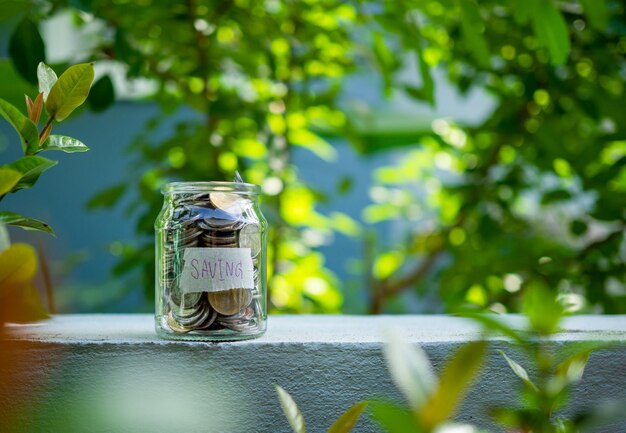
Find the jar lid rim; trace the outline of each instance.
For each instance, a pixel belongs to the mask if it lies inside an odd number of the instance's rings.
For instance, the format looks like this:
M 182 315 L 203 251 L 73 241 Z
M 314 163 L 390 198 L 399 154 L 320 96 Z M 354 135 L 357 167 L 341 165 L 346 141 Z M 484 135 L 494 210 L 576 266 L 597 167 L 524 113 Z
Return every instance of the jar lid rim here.
M 259 185 L 241 182 L 217 181 L 195 181 L 191 182 L 187 181 L 179 181 L 165 184 L 161 189 L 162 194 L 173 193 L 177 193 L 207 191 L 221 191 L 233 193 L 253 194 L 258 195 L 261 189 Z

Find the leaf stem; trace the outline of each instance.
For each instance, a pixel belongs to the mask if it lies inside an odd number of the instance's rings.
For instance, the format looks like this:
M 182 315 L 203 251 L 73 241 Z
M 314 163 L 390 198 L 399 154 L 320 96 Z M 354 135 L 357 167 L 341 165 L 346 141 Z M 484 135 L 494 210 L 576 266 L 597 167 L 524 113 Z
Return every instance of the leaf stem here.
M 41 145 L 41 140 L 46 130 L 52 123 L 54 119 L 54 116 L 50 116 L 41 131 L 39 135 L 40 143 Z

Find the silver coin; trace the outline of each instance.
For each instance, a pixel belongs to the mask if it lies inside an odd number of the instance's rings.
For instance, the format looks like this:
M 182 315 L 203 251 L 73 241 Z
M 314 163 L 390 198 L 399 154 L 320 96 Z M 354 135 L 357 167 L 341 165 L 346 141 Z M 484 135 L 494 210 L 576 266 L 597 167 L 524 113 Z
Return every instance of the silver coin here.
M 202 292 L 186 293 L 182 293 L 178 287 L 174 287 L 170 292 L 169 303 L 174 306 L 178 308 L 192 308 L 198 305 L 202 300 Z
M 240 214 L 244 209 L 246 205 L 247 200 L 238 194 L 230 192 L 224 192 L 219 191 L 210 193 L 210 199 L 212 204 L 217 208 L 230 213 Z
M 209 304 L 203 303 L 194 315 L 185 317 L 177 317 L 174 313 L 173 316 L 177 319 L 178 323 L 184 326 L 195 328 L 196 326 L 200 325 L 206 321 L 212 311 L 208 305 Z
M 261 250 L 261 234 L 260 227 L 256 224 L 247 224 L 240 230 L 239 235 L 239 248 L 250 248 L 252 257 L 257 257 Z
M 201 330 L 209 328 L 215 321 L 218 315 L 216 311 L 215 310 L 211 310 L 212 312 L 207 318 L 206 320 L 198 325 L 197 325 L 196 329 Z

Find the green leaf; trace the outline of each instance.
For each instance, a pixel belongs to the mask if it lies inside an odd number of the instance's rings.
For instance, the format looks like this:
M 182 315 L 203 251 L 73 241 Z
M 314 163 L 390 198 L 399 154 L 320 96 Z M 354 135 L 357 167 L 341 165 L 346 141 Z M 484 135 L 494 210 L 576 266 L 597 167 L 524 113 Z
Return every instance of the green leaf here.
M 304 419 L 297 405 L 290 395 L 281 387 L 275 384 L 276 391 L 277 391 L 282 409 L 290 424 L 294 433 L 305 433 L 306 429 Z
M 427 428 L 433 428 L 450 417 L 458 405 L 464 394 L 478 372 L 482 364 L 486 351 L 486 341 L 478 341 L 469 343 L 461 347 L 452 357 L 448 362 L 441 375 L 438 388 L 422 409 L 421 416 L 423 422 Z
M 584 12 L 588 19 L 591 26 L 596 29 L 601 31 L 606 29 L 608 23 L 609 17 L 606 0 L 580 0 L 583 6 Z
M 563 380 L 567 384 L 575 383 L 581 380 L 584 372 L 584 370 L 590 354 L 589 349 L 571 356 L 557 366 L 556 371 L 556 376 Z
M 92 87 L 87 100 L 88 104 L 94 112 L 100 112 L 105 110 L 115 102 L 115 92 L 112 80 L 109 75 L 105 75 L 96 81 Z
M 528 386 L 533 390 L 537 391 L 537 387 L 535 385 L 531 380 L 526 370 L 519 364 L 507 356 L 503 351 L 499 351 L 505 359 L 515 374 Z
M 523 25 L 527 23 L 530 19 L 532 15 L 532 10 L 527 0 L 510 0 L 510 3 L 513 17 L 517 24 Z
M 290 143 L 307 149 L 323 160 L 330 162 L 336 161 L 337 157 L 337 153 L 334 147 L 325 140 L 316 134 L 306 129 L 298 129 L 288 132 L 288 138 Z
M 549 51 L 552 65 L 561 65 L 565 63 L 569 54 L 570 48 L 570 41 L 566 23 L 562 15 L 553 0 L 531 0 L 533 11 L 532 16 L 534 31 L 539 43 Z
M 27 10 L 31 7 L 31 1 L 27 0 L 0 0 L 0 21 L 3 21 L 13 17 Z
M 37 24 L 28 18 L 24 18 L 17 26 L 11 35 L 9 43 L 9 54 L 18 72 L 27 80 L 32 83 L 37 83 L 37 67 L 38 63 L 45 60 L 45 49 L 43 40 L 39 32 Z
M 0 99 L 0 113 L 13 127 L 19 135 L 23 150 L 25 154 L 34 153 L 38 147 L 39 143 L 39 139 L 37 127 L 29 118 L 25 116 L 16 108 L 5 100 Z
M 15 170 L 7 168 L 0 168 L 0 196 L 4 195 L 12 190 L 18 182 L 21 177 L 21 173 Z
M 62 121 L 70 115 L 72 111 L 83 103 L 88 96 L 91 84 L 94 78 L 94 72 L 93 63 L 84 63 L 71 66 L 64 72 L 54 84 L 51 89 L 46 102 L 46 109 L 49 115 L 58 121 Z
M 417 423 L 415 416 L 408 410 L 395 404 L 384 402 L 372 402 L 370 406 L 373 417 L 384 429 L 387 433 L 420 433 L 422 430 Z
M 559 331 L 559 325 L 564 313 L 564 307 L 559 303 L 555 294 L 542 284 L 538 282 L 534 282 L 526 288 L 523 299 L 523 311 L 527 316 L 531 326 L 531 330 L 542 335 L 550 335 Z
M 89 200 L 86 205 L 87 209 L 107 208 L 111 207 L 117 203 L 126 190 L 128 186 L 125 184 L 119 184 L 105 189 L 100 192 Z
M 13 212 L 3 211 L 0 214 L 0 224 L 7 225 L 11 225 L 21 227 L 27 230 L 34 230 L 43 231 L 53 235 L 55 235 L 53 230 L 48 224 L 38 220 L 26 217 Z
M 357 403 L 352 406 L 341 415 L 333 424 L 329 429 L 327 433 L 347 433 L 351 432 L 354 426 L 357 422 L 360 416 L 364 409 L 368 406 L 369 402 L 366 401 Z
M 416 410 L 420 409 L 427 400 L 437 385 L 437 379 L 433 372 L 432 367 L 424 351 L 418 346 L 413 347 L 397 332 L 389 333 L 387 343 L 384 347 L 384 353 L 390 373 L 395 384 L 404 395 L 409 403 L 411 409 Z
M 428 102 L 433 107 L 435 103 L 434 96 L 434 81 L 431 72 L 430 67 L 423 58 L 422 50 L 417 50 L 417 57 L 422 84 L 421 87 L 405 86 L 405 91 L 412 97 L 416 99 Z
M 397 66 L 397 61 L 395 56 L 388 47 L 381 32 L 374 32 L 373 37 L 373 50 L 382 74 L 384 85 L 385 96 L 389 97 L 391 95 L 393 76 L 393 74 Z
M 467 312 L 458 313 L 463 317 L 466 317 L 475 321 L 484 326 L 487 331 L 497 332 L 511 339 L 521 345 L 526 345 L 526 339 L 516 330 L 510 327 L 502 321 L 497 319 L 497 315 L 490 314 Z
M 479 6 L 472 0 L 459 0 L 459 4 L 462 12 L 461 17 L 461 28 L 466 48 L 474 58 L 477 63 L 482 67 L 487 68 L 490 66 L 490 60 L 489 49 L 484 34 L 484 24 L 479 12 Z
M 24 95 L 35 95 L 37 92 L 37 87 L 27 81 L 18 73 L 13 64 L 9 59 L 0 59 L 0 77 L 3 77 L 0 81 L 0 94 L 4 100 L 16 107 L 21 107 L 24 102 Z
M 41 174 L 46 170 L 57 164 L 57 161 L 53 161 L 39 156 L 25 156 L 5 166 L 7 168 L 13 169 L 21 173 L 21 178 L 13 190 L 18 190 L 32 187 L 36 182 Z
M 40 62 L 37 68 L 38 85 L 39 91 L 44 93 L 44 101 L 46 101 L 50 92 L 50 91 L 58 79 L 57 75 L 51 67 L 42 62 Z
M 0 253 L 1 253 L 10 247 L 11 244 L 9 234 L 4 224 L 0 224 Z
M 50 135 L 48 140 L 45 142 L 41 148 L 41 151 L 51 150 L 55 150 L 62 151 L 67 153 L 82 152 L 88 151 L 89 149 L 85 144 L 78 140 L 74 138 L 65 136 L 57 135 Z

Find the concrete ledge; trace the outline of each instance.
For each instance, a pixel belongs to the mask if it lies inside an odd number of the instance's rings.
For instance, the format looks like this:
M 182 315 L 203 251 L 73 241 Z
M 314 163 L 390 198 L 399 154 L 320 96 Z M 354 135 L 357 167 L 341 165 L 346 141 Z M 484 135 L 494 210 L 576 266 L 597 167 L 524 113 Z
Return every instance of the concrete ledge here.
M 280 384 L 292 394 L 302 409 L 310 432 L 325 431 L 339 414 L 354 402 L 374 397 L 400 399 L 385 368 L 381 350 L 386 329 L 401 329 L 413 343 L 423 346 L 437 369 L 441 368 L 446 358 L 463 343 L 480 337 L 480 329 L 468 320 L 445 316 L 271 316 L 267 335 L 257 340 L 225 343 L 177 342 L 156 339 L 153 329 L 153 318 L 149 315 L 67 315 L 37 324 L 11 327 L 11 349 L 3 355 L 21 366 L 11 389 L 0 389 L 0 420 L 13 415 L 10 431 L 171 432 L 289 432 L 289 427 L 280 410 L 272 384 Z M 503 339 L 494 337 L 485 367 L 459 413 L 458 418 L 498 432 L 486 413 L 490 406 L 515 403 L 518 381 L 495 350 L 504 349 L 523 365 L 529 363 Z M 592 354 L 582 382 L 571 397 L 574 409 L 596 404 L 604 398 L 626 397 L 626 348 L 618 346 Z M 578 341 L 605 340 L 626 343 L 626 316 L 576 316 L 565 320 L 564 330 L 549 343 L 554 350 L 566 350 L 568 345 Z M 362 432 L 378 431 L 372 422 L 364 418 L 355 431 Z M 517 328 L 523 326 L 524 317 L 507 315 L 506 320 Z M 626 431 L 626 422 L 607 431 Z M 7 374 L 6 364 L 0 363 L 0 378 Z

